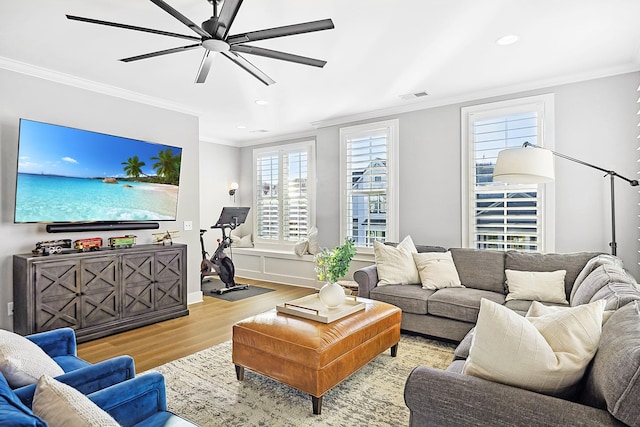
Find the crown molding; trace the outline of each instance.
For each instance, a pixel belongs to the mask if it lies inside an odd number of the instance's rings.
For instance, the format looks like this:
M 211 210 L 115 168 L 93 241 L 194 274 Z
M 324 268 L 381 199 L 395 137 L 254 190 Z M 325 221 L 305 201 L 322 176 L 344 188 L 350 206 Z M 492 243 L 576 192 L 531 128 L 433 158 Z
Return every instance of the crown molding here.
M 204 113 L 186 105 L 173 102 L 168 100 L 145 95 L 117 87 L 82 78 L 69 74 L 64 73 L 41 67 L 0 56 L 0 68 L 19 73 L 86 90 L 157 107 L 187 114 L 196 116 L 200 116 Z

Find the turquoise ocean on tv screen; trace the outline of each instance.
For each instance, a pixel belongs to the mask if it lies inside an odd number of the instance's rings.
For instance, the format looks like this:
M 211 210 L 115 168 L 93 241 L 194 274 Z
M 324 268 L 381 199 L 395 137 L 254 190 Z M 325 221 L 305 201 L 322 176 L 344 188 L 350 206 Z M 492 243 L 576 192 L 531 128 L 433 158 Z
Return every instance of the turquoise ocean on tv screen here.
M 178 192 L 178 187 L 174 185 L 154 184 L 141 182 L 121 181 L 117 183 L 105 183 L 101 179 L 79 178 L 37 174 L 19 173 L 17 179 L 15 222 L 51 222 L 112 221 L 151 220 L 175 220 Z

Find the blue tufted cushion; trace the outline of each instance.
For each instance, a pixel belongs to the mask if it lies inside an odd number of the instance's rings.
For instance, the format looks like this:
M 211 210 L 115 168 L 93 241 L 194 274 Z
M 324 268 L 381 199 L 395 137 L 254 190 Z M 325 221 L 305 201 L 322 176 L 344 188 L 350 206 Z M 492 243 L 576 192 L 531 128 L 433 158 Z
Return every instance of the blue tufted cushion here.
M 18 427 L 26 426 L 35 427 L 44 427 L 48 426 L 45 422 L 33 414 L 30 409 L 25 406 L 11 389 L 8 384 L 5 378 L 0 373 L 0 424 Z

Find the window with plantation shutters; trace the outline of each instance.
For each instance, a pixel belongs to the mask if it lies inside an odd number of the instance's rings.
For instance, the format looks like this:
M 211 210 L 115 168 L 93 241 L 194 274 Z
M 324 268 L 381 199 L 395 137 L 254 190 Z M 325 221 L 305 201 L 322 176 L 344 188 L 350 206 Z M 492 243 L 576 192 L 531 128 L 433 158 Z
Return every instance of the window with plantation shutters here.
M 503 149 L 521 147 L 525 141 L 551 149 L 553 137 L 553 98 L 550 94 L 537 97 L 533 97 L 463 108 L 463 192 L 466 196 L 466 201 L 463 205 L 463 218 L 467 219 L 462 231 L 468 247 L 480 249 L 546 252 L 553 248 L 553 211 L 551 206 L 548 186 L 533 184 L 509 184 L 493 181 L 493 171 L 498 154 Z
M 382 242 L 397 240 L 397 182 L 397 125 L 397 120 L 391 120 L 341 129 L 341 185 L 342 189 L 341 210 L 341 230 L 342 240 L 346 237 L 353 239 L 357 247 L 371 248 L 375 239 Z
M 306 237 L 312 222 L 313 198 L 315 151 L 313 142 L 308 142 L 254 150 L 255 180 L 255 239 L 257 243 L 289 244 L 294 243 Z

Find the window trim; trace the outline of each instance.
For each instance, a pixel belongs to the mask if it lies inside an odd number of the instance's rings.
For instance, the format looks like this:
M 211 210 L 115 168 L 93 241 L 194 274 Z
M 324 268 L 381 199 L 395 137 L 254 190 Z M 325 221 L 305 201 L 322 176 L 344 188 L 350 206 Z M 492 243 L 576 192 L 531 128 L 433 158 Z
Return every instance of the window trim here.
M 297 241 L 287 241 L 282 239 L 282 232 L 284 228 L 282 223 L 284 211 L 279 211 L 278 215 L 280 235 L 278 240 L 264 239 L 259 238 L 257 233 L 258 225 L 258 211 L 256 207 L 258 206 L 257 181 L 257 159 L 262 155 L 270 153 L 278 153 L 279 158 L 285 153 L 292 151 L 299 151 L 302 149 L 306 149 L 308 153 L 307 176 L 307 191 L 309 195 L 309 229 L 316 225 L 316 183 L 317 179 L 316 170 L 316 140 L 307 140 L 299 142 L 286 144 L 274 145 L 266 147 L 253 149 L 252 194 L 252 199 L 254 208 L 252 217 L 253 221 L 253 225 L 252 230 L 254 238 L 254 247 L 272 250 L 279 250 L 290 251 Z M 282 170 L 279 170 L 279 205 L 283 204 L 280 196 L 283 194 L 281 186 L 283 182 Z
M 474 186 L 472 168 L 474 168 L 472 152 L 473 130 L 470 126 L 474 118 L 479 118 L 512 114 L 524 111 L 536 111 L 542 115 L 540 146 L 551 150 L 555 150 L 555 98 L 554 93 L 546 94 L 475 105 L 461 108 L 461 234 L 463 247 L 474 247 L 471 241 L 473 235 L 474 221 L 470 208 L 474 203 Z M 538 184 L 538 191 L 541 195 L 543 206 L 541 225 L 543 233 L 543 240 L 538 252 L 546 253 L 555 251 L 555 186 L 552 182 L 547 184 Z
M 387 120 L 340 128 L 340 242 L 344 241 L 347 236 L 345 226 L 347 219 L 347 207 L 346 198 L 348 194 L 346 151 L 347 141 L 356 137 L 361 137 L 365 134 L 375 132 L 381 129 L 385 129 L 388 135 L 387 144 L 387 185 L 386 218 L 387 224 L 386 237 L 387 241 L 398 241 L 399 231 L 399 119 Z M 373 248 L 357 247 L 358 253 L 373 253 Z

